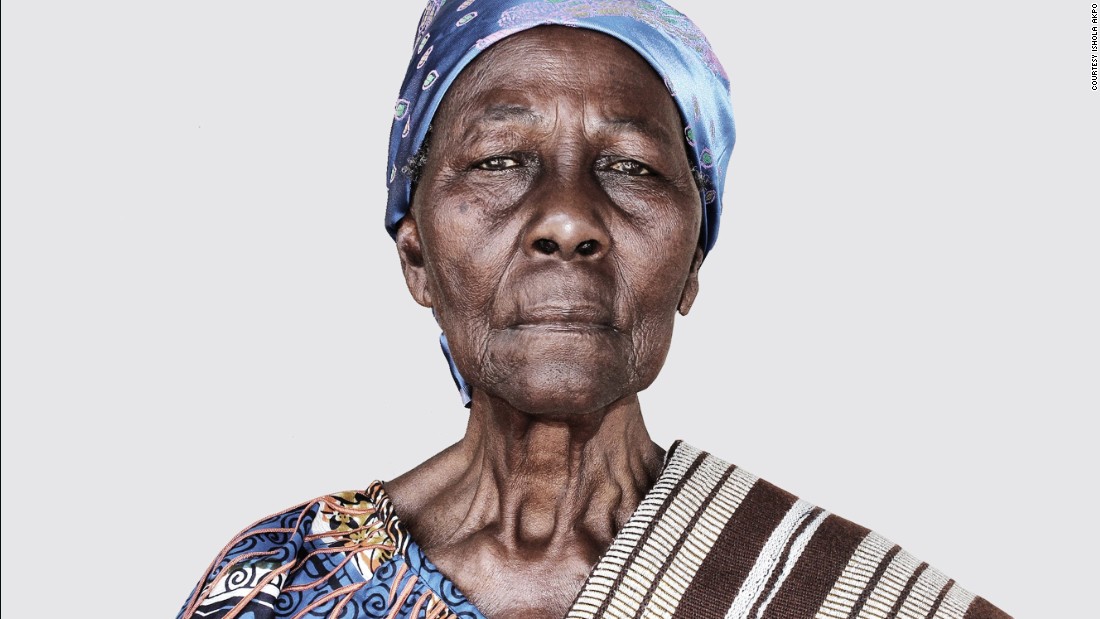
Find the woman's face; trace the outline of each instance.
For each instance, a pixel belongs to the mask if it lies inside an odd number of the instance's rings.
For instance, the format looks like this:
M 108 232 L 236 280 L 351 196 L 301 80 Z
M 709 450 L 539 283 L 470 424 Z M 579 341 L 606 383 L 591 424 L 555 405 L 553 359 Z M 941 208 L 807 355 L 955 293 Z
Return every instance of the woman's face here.
M 408 215 L 399 227 L 398 246 L 409 287 L 419 303 L 434 308 L 460 372 L 473 387 L 527 412 L 546 415 L 585 414 L 646 388 L 655 378 L 668 352 L 676 309 L 686 313 L 697 291 L 701 203 L 684 145 L 682 122 L 662 80 L 642 58 L 618 40 L 588 30 L 544 26 L 508 37 L 477 58 L 452 85 L 433 121 L 430 150 Z

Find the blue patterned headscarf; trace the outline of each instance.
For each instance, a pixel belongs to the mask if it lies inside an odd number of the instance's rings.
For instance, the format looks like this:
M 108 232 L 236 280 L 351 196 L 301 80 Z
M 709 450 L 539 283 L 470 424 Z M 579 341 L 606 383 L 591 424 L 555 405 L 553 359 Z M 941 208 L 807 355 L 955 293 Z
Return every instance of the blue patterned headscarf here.
M 429 0 L 419 25 L 409 66 L 396 104 L 390 138 L 387 176 L 388 196 L 385 224 L 390 236 L 395 236 L 400 222 L 409 211 L 413 180 L 406 171 L 421 147 L 433 117 L 451 84 L 469 63 L 492 44 L 518 32 L 542 25 L 565 25 L 598 31 L 622 41 L 644 58 L 663 79 L 684 123 L 684 139 L 699 186 L 703 213 L 700 243 L 706 253 L 713 247 L 717 236 L 725 174 L 735 139 L 728 78 L 703 34 L 688 18 L 659 0 L 434 0 Z M 468 407 L 473 393 L 455 366 L 444 334 L 440 342 L 465 403 Z

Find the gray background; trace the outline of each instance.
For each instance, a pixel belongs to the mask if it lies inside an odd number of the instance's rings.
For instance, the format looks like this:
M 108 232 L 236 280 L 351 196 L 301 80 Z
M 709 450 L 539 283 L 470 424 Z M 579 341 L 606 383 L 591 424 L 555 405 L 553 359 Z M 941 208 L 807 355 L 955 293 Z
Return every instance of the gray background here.
M 171 618 L 220 546 L 248 522 L 313 496 L 396 476 L 460 437 L 465 417 L 439 354 L 433 318 L 406 295 L 392 244 L 383 232 L 385 137 L 421 7 L 420 2 L 11 2 L 3 4 L 3 553 L 0 603 L 5 616 L 48 615 Z M 874 528 L 1018 617 L 1080 616 L 1097 589 L 1095 497 L 1098 348 L 1097 155 L 1099 98 L 1089 85 L 1089 3 L 712 2 L 677 2 L 707 33 L 731 76 L 739 133 L 729 178 L 721 239 L 701 271 L 702 293 L 690 317 L 681 319 L 666 370 L 642 399 L 651 431 L 661 444 L 683 437 L 849 519 Z

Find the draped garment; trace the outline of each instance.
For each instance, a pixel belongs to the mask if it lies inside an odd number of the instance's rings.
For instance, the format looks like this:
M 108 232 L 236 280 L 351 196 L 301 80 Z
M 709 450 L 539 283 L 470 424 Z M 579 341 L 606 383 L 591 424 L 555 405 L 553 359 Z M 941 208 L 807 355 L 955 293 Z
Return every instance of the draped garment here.
M 884 537 L 809 503 L 723 460 L 679 441 L 670 448 L 658 479 L 588 576 L 565 619 L 635 619 L 656 617 L 696 619 L 1006 619 L 1008 615 Z M 380 480 L 364 489 L 321 497 L 259 521 L 234 538 L 215 559 L 182 608 L 177 619 L 263 619 L 276 618 L 391 619 L 483 619 L 483 615 L 425 555 L 398 518 Z

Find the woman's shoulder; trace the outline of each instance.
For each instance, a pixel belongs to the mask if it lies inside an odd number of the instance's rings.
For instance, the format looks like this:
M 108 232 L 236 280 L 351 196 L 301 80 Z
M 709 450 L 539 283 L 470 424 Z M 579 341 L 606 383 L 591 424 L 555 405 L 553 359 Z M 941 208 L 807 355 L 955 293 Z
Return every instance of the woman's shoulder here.
M 694 572 L 692 586 L 711 589 L 726 597 L 730 607 L 766 605 L 786 617 L 782 609 L 815 608 L 819 617 L 856 617 L 872 611 L 891 617 L 926 617 L 968 619 L 1001 619 L 1009 616 L 967 590 L 945 574 L 874 531 L 832 513 L 711 454 L 678 441 L 666 456 L 667 512 L 694 512 L 686 517 L 703 524 L 684 534 L 699 537 L 685 545 L 707 549 Z
M 366 586 L 376 574 L 383 576 L 392 559 L 405 551 L 409 542 L 408 535 L 395 516 L 381 482 L 375 481 L 364 490 L 340 492 L 318 497 L 254 522 L 232 538 L 211 563 L 180 611 L 179 617 L 217 617 L 255 609 L 258 617 L 312 604 L 341 588 Z

